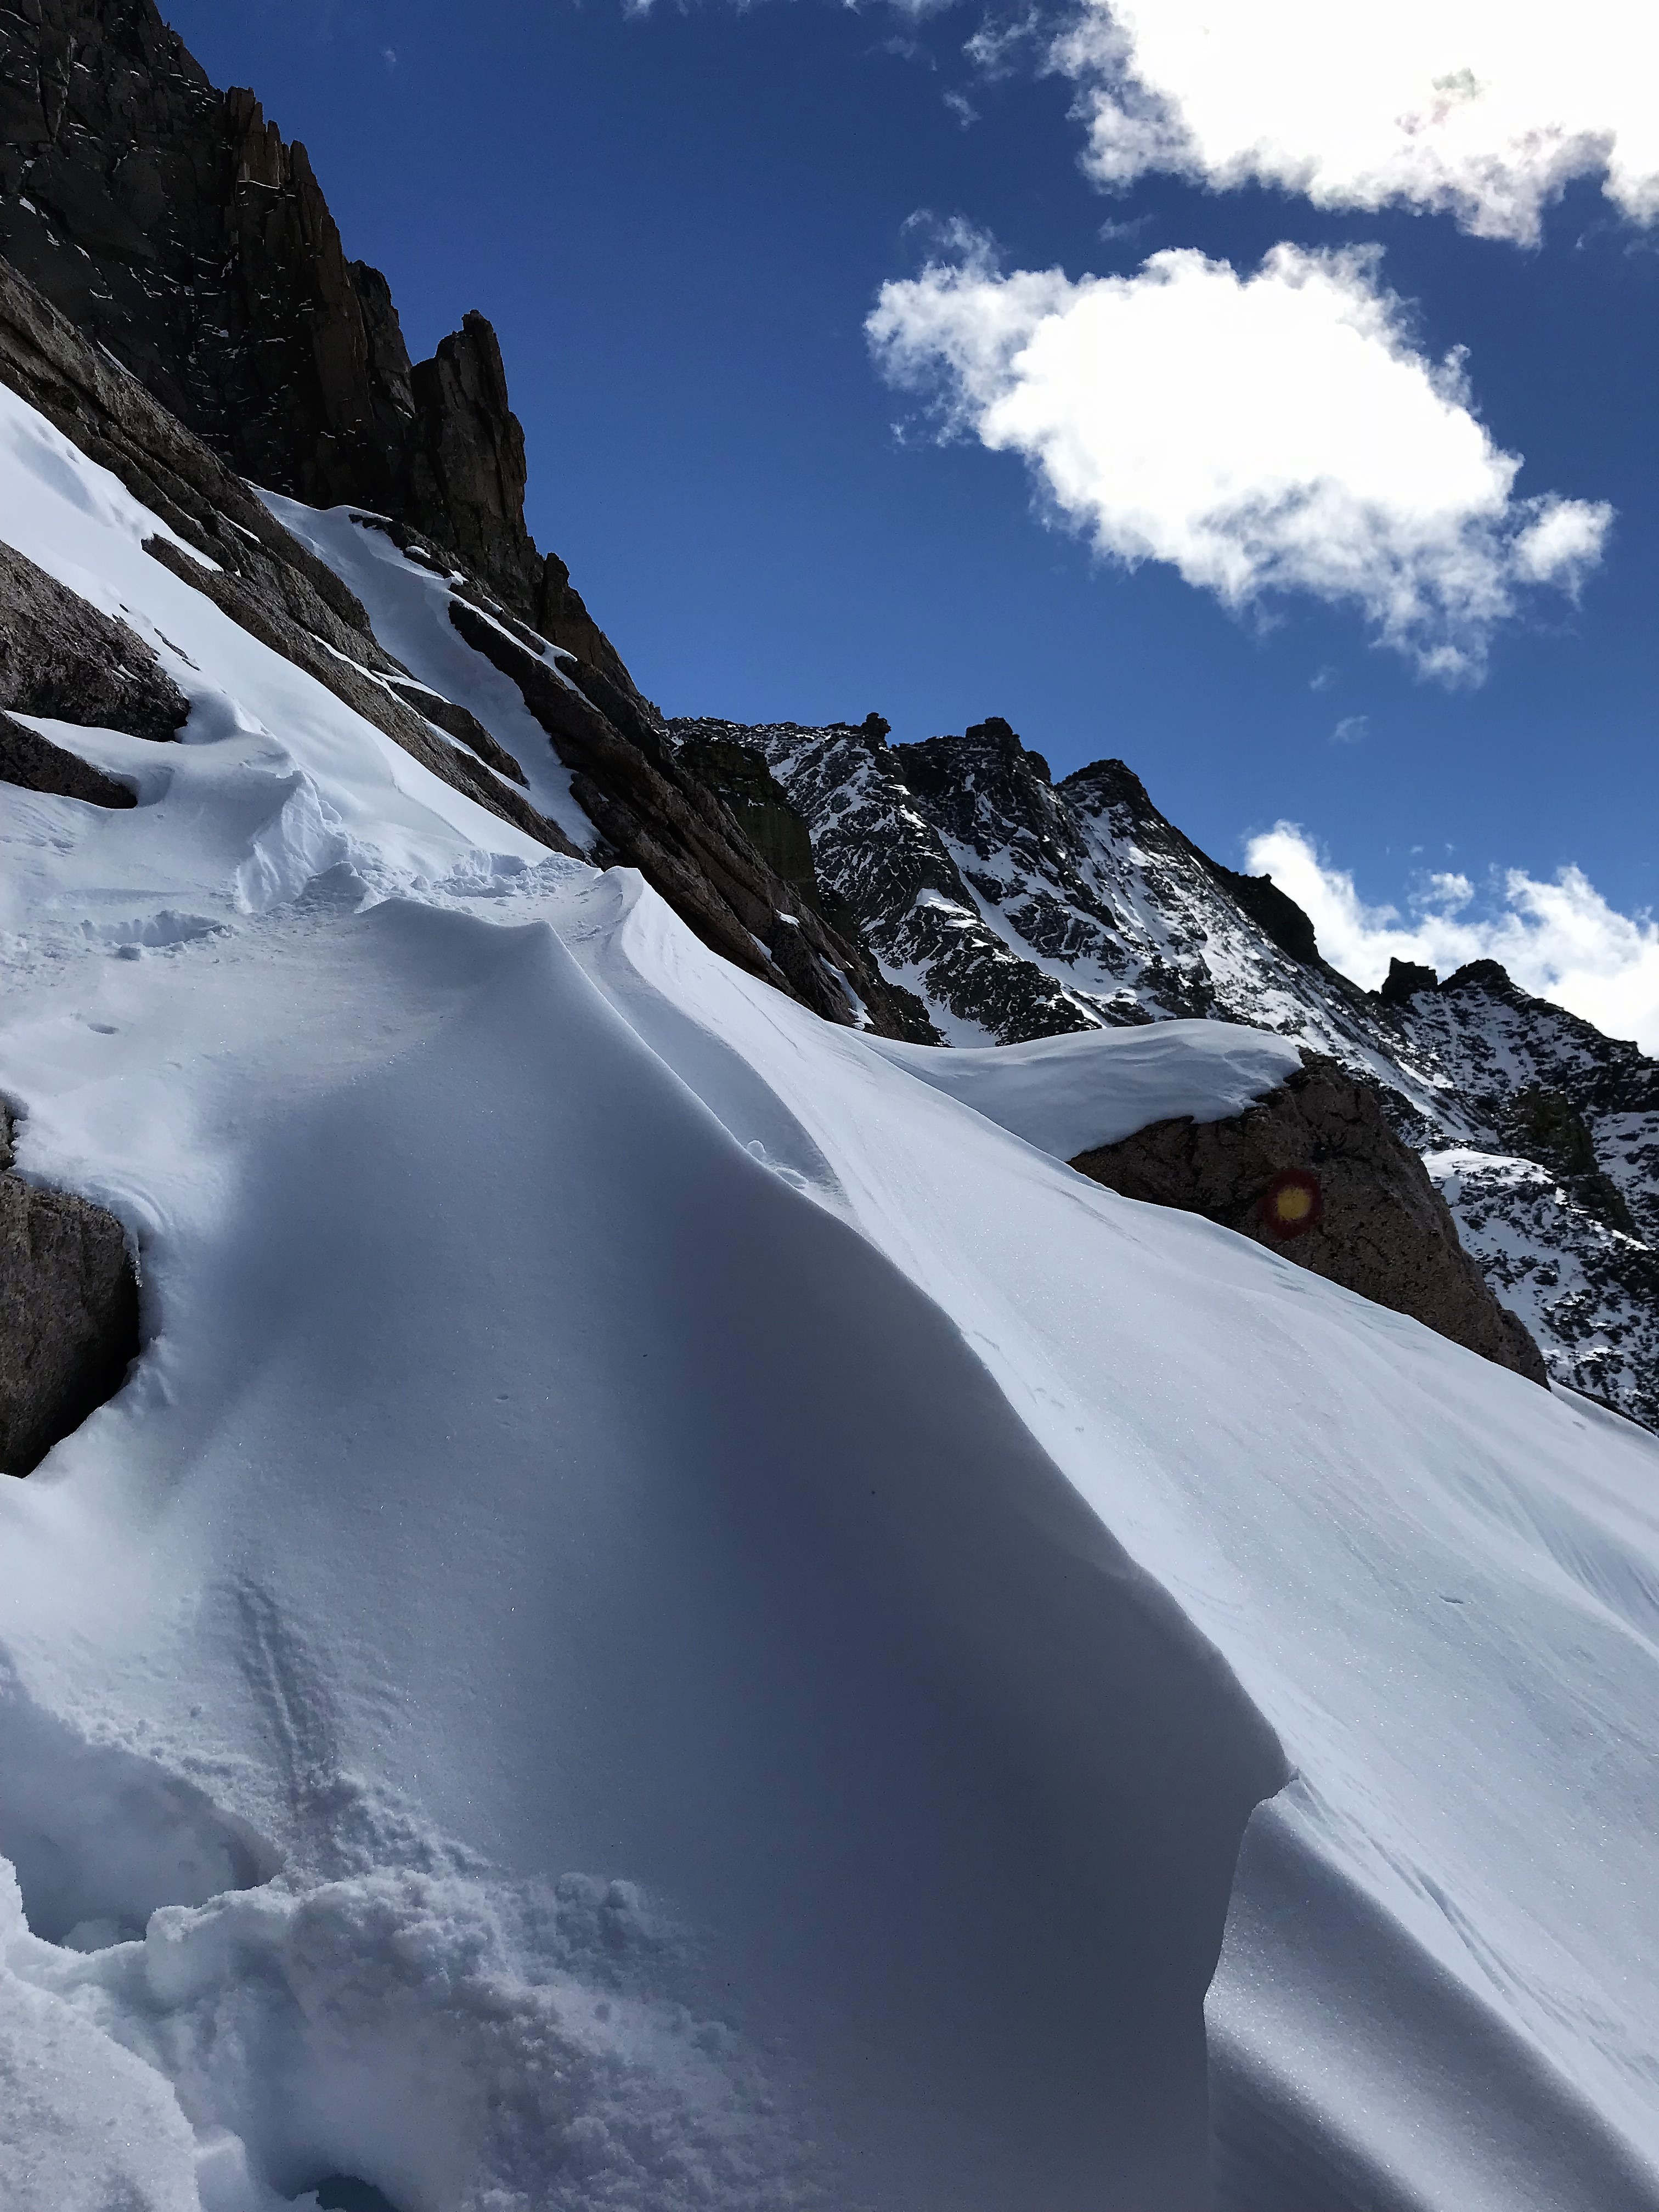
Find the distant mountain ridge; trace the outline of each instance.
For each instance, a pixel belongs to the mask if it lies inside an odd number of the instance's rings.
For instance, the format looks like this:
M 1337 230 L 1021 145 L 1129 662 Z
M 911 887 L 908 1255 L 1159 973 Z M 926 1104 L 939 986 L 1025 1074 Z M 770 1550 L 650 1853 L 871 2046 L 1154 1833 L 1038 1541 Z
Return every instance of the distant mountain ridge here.
M 1180 1016 L 1227 1019 L 1289 1035 L 1336 1059 L 1380 1091 L 1393 1125 L 1425 1158 L 1487 1279 L 1537 1336 L 1557 1378 L 1651 1425 L 1659 1424 L 1659 1062 L 1517 987 L 1495 962 L 1475 962 L 1446 979 L 1398 967 L 1380 992 L 1364 992 L 1322 959 L 1311 921 L 1276 885 L 1217 864 L 1164 817 L 1124 763 L 1100 760 L 1054 785 L 1047 764 L 1000 718 L 918 744 L 891 745 L 879 716 L 856 726 L 744 725 L 690 718 L 669 724 L 682 745 L 741 747 L 763 760 L 809 828 L 823 890 L 851 908 L 888 977 L 919 996 L 951 1042 L 981 1045 Z

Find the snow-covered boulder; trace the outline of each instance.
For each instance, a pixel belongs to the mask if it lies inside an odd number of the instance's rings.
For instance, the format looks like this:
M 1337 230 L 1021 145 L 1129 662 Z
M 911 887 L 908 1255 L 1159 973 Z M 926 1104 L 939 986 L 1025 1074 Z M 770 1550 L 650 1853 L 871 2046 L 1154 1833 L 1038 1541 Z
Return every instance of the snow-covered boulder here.
M 1462 1244 L 1449 1207 L 1419 1158 L 1389 1128 L 1376 1095 L 1328 1056 L 1307 1054 L 1305 1066 L 1261 1101 L 1231 1118 L 1199 1121 L 1188 1115 L 1158 1121 L 1127 1139 L 1081 1153 L 1071 1163 L 1085 1175 L 1123 1195 L 1193 1212 L 1283 1252 L 1293 1262 L 1429 1327 L 1453 1340 L 1543 1385 L 1548 1377 L 1542 1355 L 1519 1317 L 1502 1305 Z

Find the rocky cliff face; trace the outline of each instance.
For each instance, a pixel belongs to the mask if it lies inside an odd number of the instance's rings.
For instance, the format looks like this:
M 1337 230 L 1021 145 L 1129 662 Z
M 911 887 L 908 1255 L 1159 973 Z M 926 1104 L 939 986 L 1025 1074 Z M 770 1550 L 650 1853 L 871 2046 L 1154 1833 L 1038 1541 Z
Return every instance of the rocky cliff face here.
M 250 90 L 218 94 L 149 0 L 5 0 L 0 6 L 0 252 L 78 328 L 128 367 L 151 393 L 245 478 L 318 506 L 356 503 L 405 520 L 446 548 L 525 617 L 586 658 L 622 665 L 572 589 L 563 563 L 540 556 L 524 523 L 525 453 L 493 329 L 473 313 L 428 362 L 411 364 L 386 278 L 347 254 L 302 144 L 286 144 Z
M 553 848 L 571 851 L 569 840 L 526 804 L 517 789 L 410 708 L 395 687 L 408 673 L 374 639 L 364 608 L 325 566 L 283 530 L 246 483 L 138 382 L 112 362 L 3 261 L 0 259 L 0 378 L 115 477 L 167 526 L 145 549 L 216 603 L 230 618 L 311 674 L 445 781 Z M 139 735 L 171 737 L 185 715 L 185 702 L 132 635 L 9 550 L 0 560 L 0 704 L 73 721 L 104 723 Z M 4 754 L 9 779 L 21 757 L 13 745 Z
M 1398 969 L 1379 993 L 1365 993 L 1322 959 L 1310 920 L 1268 878 L 1249 878 L 1214 862 L 1167 820 L 1122 762 L 1102 760 L 1053 785 L 1045 763 L 998 718 L 919 744 L 891 746 L 878 717 L 860 725 L 746 726 L 704 720 L 669 726 L 684 746 L 745 745 L 767 765 L 811 830 L 819 881 L 854 911 L 886 974 L 917 994 L 951 1042 L 978 1045 L 1185 1015 L 1233 1020 L 1292 1036 L 1348 1069 L 1375 1091 L 1393 1127 L 1422 1157 L 1490 1285 L 1533 1331 L 1557 1378 L 1659 1425 L 1659 1063 L 1518 988 L 1496 964 L 1478 963 L 1441 982 L 1430 970 Z
M 428 362 L 411 365 L 385 278 L 347 255 L 302 146 L 285 144 L 251 92 L 217 93 L 149 0 L 0 0 L 0 374 L 166 523 L 145 549 L 451 783 L 555 850 L 578 849 L 525 795 L 525 769 L 465 707 L 423 685 L 380 643 L 355 594 L 266 510 L 249 483 L 318 507 L 351 506 L 452 587 L 453 621 L 471 646 L 514 678 L 555 752 L 576 777 L 577 802 L 593 827 L 587 857 L 636 866 L 708 943 L 827 1018 L 915 1039 L 933 1035 L 924 1012 L 880 974 L 847 914 L 830 919 L 760 854 L 718 789 L 679 768 L 616 650 L 589 615 L 562 560 L 540 556 L 525 526 L 526 451 L 493 329 L 473 313 Z M 61 660 L 88 697 L 100 662 L 112 711 L 77 715 L 137 729 L 117 708 L 144 679 L 137 656 L 84 601 L 0 558 L 0 706 L 54 714 L 52 670 Z M 15 723 L 0 743 L 0 775 L 38 787 L 62 787 L 76 769 Z M 119 787 L 95 793 L 82 776 L 77 793 L 120 805 Z

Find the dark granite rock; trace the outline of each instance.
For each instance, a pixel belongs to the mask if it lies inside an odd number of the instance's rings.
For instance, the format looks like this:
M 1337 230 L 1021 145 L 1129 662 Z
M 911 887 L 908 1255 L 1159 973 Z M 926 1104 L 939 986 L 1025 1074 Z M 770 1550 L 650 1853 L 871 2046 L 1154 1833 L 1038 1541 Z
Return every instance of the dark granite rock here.
M 0 251 L 82 331 L 112 352 L 168 410 L 253 483 L 321 505 L 357 503 L 401 517 L 445 545 L 520 613 L 623 684 L 628 672 L 570 586 L 564 563 L 541 556 L 523 521 L 524 437 L 509 408 L 498 344 L 488 322 L 473 313 L 428 362 L 412 366 L 385 277 L 347 254 L 302 144 L 286 145 L 250 90 L 218 94 L 149 0 L 6 0 L 0 6 Z
M 1532 1083 L 1517 1091 L 1510 1103 L 1510 1118 L 1519 1150 L 1567 1176 L 1595 1173 L 1598 1166 L 1592 1135 L 1585 1121 L 1563 1092 L 1539 1083 Z
M 811 903 L 822 908 L 811 839 L 805 821 L 790 804 L 759 753 L 732 741 L 711 738 L 688 739 L 678 750 L 681 765 L 725 801 L 764 861 Z
M 550 640 L 603 672 L 623 689 L 634 690 L 633 680 L 614 646 L 591 616 L 580 594 L 571 586 L 568 567 L 555 553 L 546 555 L 533 618 L 541 632 Z
M 1439 987 L 1437 971 L 1433 968 L 1405 962 L 1392 957 L 1388 974 L 1377 994 L 1382 1004 L 1389 1006 L 1407 1006 L 1420 994 L 1437 990 Z
M 1081 1154 L 1072 1165 L 1127 1197 L 1188 1210 L 1282 1251 L 1287 1259 L 1394 1310 L 1407 1314 L 1457 1343 L 1542 1385 L 1548 1381 L 1543 1357 L 1519 1318 L 1500 1304 L 1461 1243 L 1449 1211 L 1418 1158 L 1390 1129 L 1376 1094 L 1328 1058 L 1304 1053 L 1304 1069 L 1243 1115 L 1206 1125 L 1184 1118 L 1157 1123 L 1120 1143 Z M 1262 1214 L 1262 1199 L 1277 1180 L 1297 1170 L 1316 1180 L 1322 1208 L 1305 1233 L 1286 1236 Z
M 430 691 L 418 683 L 394 678 L 389 680 L 391 690 L 423 717 L 465 746 L 488 766 L 521 786 L 527 781 L 520 763 L 501 746 L 469 709 Z
M 1483 992 L 1518 999 L 1523 997 L 1502 964 L 1492 959 L 1480 959 L 1465 964 L 1453 972 L 1439 988 L 1444 993 Z
M 649 706 L 630 690 L 623 692 L 592 665 L 527 645 L 472 596 L 451 595 L 449 617 L 465 641 L 514 680 L 573 776 L 573 793 L 600 834 L 599 860 L 635 866 L 710 947 L 835 1023 L 854 1023 L 860 1000 L 878 1033 L 931 1042 L 936 1035 L 918 1005 L 884 980 L 860 942 L 845 939 L 758 852 L 722 797 L 678 763 Z
M 99 5 L 95 0 L 4 0 L 0 26 L 0 251 L 98 343 L 106 346 L 180 417 L 224 421 L 212 333 L 228 325 L 223 275 L 222 197 L 225 185 L 220 97 L 148 0 Z
M 1230 893 L 1240 908 L 1258 924 L 1268 939 L 1299 963 L 1311 967 L 1322 965 L 1314 925 L 1305 912 L 1266 874 L 1256 878 L 1231 869 L 1205 855 L 1200 855 L 1217 882 Z
M 12 1173 L 10 1115 L 0 1106 L 0 1473 L 21 1477 L 30 1474 L 47 1452 L 118 1389 L 140 1348 L 137 1284 L 121 1225 L 109 1212 L 72 1194 L 38 1188 Z
M 0 543 L 0 708 L 87 726 L 111 728 L 151 739 L 173 739 L 189 715 L 189 703 L 146 643 L 125 623 L 107 617 L 6 544 Z
M 130 809 L 137 804 L 134 792 L 75 754 L 49 741 L 0 712 L 0 781 L 36 793 L 66 797 L 113 809 Z
M 208 569 L 163 538 L 145 540 L 144 551 L 209 599 L 242 629 L 308 674 L 445 781 L 550 848 L 579 858 L 566 834 L 543 817 L 516 791 L 493 776 L 477 758 L 434 736 L 425 715 L 416 712 L 390 688 L 398 678 L 385 681 L 327 647 L 246 580 L 220 569 Z
M 495 331 L 477 311 L 466 313 L 461 331 L 442 340 L 434 358 L 412 370 L 410 383 L 416 417 L 398 509 L 408 521 L 431 532 L 472 573 L 486 580 L 517 608 L 532 614 L 538 608 L 544 565 L 523 523 L 526 466 L 523 429 L 510 409 L 505 371 Z
M 323 503 L 387 492 L 412 419 L 408 360 L 381 278 L 349 262 L 302 146 L 286 147 L 250 91 L 218 94 L 148 0 L 16 0 L 0 17 L 0 64 L 16 114 L 9 155 L 17 175 L 0 216 L 0 249 L 83 330 L 121 361 L 173 413 L 253 480 Z
M 1537 1082 L 1520 1088 L 1509 1101 L 1510 1127 L 1516 1152 L 1551 1170 L 1582 1205 L 1621 1234 L 1634 1237 L 1638 1231 L 1630 1207 L 1618 1185 L 1601 1170 L 1592 1133 L 1585 1119 L 1562 1091 Z
M 404 673 L 374 641 L 366 612 L 349 589 L 320 561 L 285 531 L 240 478 L 131 375 L 127 374 L 3 260 L 0 260 L 0 380 L 21 394 L 90 459 L 107 469 L 176 535 L 231 573 L 246 579 L 298 622 L 350 657 L 383 670 Z

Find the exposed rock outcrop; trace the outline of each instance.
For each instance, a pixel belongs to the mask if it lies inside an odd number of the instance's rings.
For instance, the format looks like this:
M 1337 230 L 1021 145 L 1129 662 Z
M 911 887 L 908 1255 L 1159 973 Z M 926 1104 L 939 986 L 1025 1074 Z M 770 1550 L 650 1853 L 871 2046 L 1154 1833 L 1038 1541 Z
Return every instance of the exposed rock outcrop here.
M 301 668 L 451 785 L 553 849 L 575 856 L 577 847 L 523 796 L 523 770 L 467 710 L 428 691 L 378 644 L 362 605 L 333 573 L 289 533 L 223 462 L 0 261 L 0 375 L 161 517 L 174 537 L 153 536 L 144 550 L 248 632 Z M 548 641 L 405 525 L 391 525 L 396 542 L 428 569 L 456 576 L 458 623 L 472 622 L 469 641 L 517 676 L 521 662 L 538 669 L 545 683 L 532 703 L 579 778 L 576 793 L 605 840 L 599 857 L 635 864 L 709 944 L 831 1019 L 867 1018 L 884 1033 L 928 1042 L 935 1033 L 918 1005 L 885 981 L 858 938 L 835 932 L 764 864 L 720 799 L 674 765 L 655 717 L 621 668 L 567 657 L 563 684 L 547 667 Z M 145 684 L 164 705 L 149 720 L 184 720 L 185 704 L 136 636 L 97 614 L 24 562 L 10 570 L 63 612 L 64 665 L 86 660 L 78 636 L 108 663 L 98 719 L 141 724 Z M 37 684 L 13 701 L 24 710 L 66 714 L 75 702 L 64 685 L 50 696 Z
M 833 1019 L 866 1019 L 896 1036 L 933 1036 L 920 1006 L 884 981 L 846 915 L 836 930 L 756 852 L 720 797 L 673 765 L 657 718 L 556 558 L 541 556 L 524 525 L 525 448 L 493 329 L 476 313 L 424 364 L 410 365 L 386 280 L 346 254 L 302 145 L 286 145 L 251 93 L 219 94 L 146 0 L 0 0 L 0 114 L 9 126 L 0 185 L 0 244 L 40 290 L 0 266 L 0 373 L 215 566 L 207 568 L 160 534 L 146 550 L 252 635 L 297 663 L 441 776 L 556 850 L 576 848 L 522 796 L 523 770 L 467 710 L 428 693 L 379 647 L 356 597 L 281 529 L 234 473 L 315 504 L 371 509 L 410 556 L 453 580 L 489 635 L 539 659 L 550 641 L 573 657 L 537 710 L 573 767 L 606 857 L 636 864 L 711 945 Z
M 110 471 L 177 536 L 234 574 L 247 574 L 271 600 L 341 649 L 367 661 L 378 653 L 366 612 L 349 589 L 281 526 L 240 477 L 6 261 L 0 259 L 0 379 L 55 424 L 80 451 Z
M 1005 943 L 983 921 L 957 856 L 922 810 L 908 779 L 936 784 L 943 806 L 951 805 L 945 763 L 923 747 L 892 748 L 882 717 L 872 715 L 861 725 L 840 724 L 814 730 L 791 724 L 750 726 L 710 718 L 675 720 L 667 726 L 672 738 L 694 764 L 710 747 L 745 749 L 767 767 L 810 830 L 820 897 L 853 919 L 892 981 L 923 991 L 953 1042 L 1010 1042 L 1094 1026 L 1093 1020 L 1060 982 L 1009 958 Z M 1052 794 L 1022 760 L 1014 770 L 1035 819 L 1022 824 L 1035 843 L 1054 835 Z M 1006 759 L 1009 749 L 994 730 L 987 746 L 988 769 Z M 1146 1018 L 1138 1008 L 1124 1018 Z
M 1214 860 L 1194 846 L 1191 851 L 1222 888 L 1230 893 L 1242 911 L 1260 927 L 1266 936 L 1299 964 L 1314 969 L 1323 968 L 1314 924 L 1306 913 L 1266 874 L 1256 877 L 1234 871 Z
M 303 144 L 286 144 L 250 90 L 219 94 L 149 0 L 0 0 L 0 250 L 58 307 L 242 476 L 318 506 L 358 503 L 405 520 L 446 546 L 520 613 L 625 682 L 627 672 L 573 591 L 563 562 L 544 560 L 525 526 L 525 450 L 491 325 L 473 313 L 428 362 L 412 366 L 385 276 L 347 255 Z
M 634 684 L 617 651 L 591 616 L 581 596 L 571 584 L 568 567 L 555 553 L 545 556 L 536 617 L 537 627 L 547 638 L 604 672 L 613 683 L 631 690 Z
M 333 650 L 246 578 L 204 567 L 159 536 L 145 541 L 144 550 L 264 644 L 299 666 L 437 775 L 550 848 L 576 858 L 576 848 L 561 830 L 535 810 L 518 790 L 493 775 L 471 750 L 447 743 L 429 725 L 431 718 L 407 705 L 398 687 L 410 680 L 398 665 L 374 647 L 374 668 Z
M 744 746 L 717 738 L 690 739 L 680 744 L 678 761 L 704 787 L 715 793 L 724 801 L 768 865 L 813 905 L 821 907 L 821 893 L 816 872 L 811 839 L 804 820 L 787 799 L 762 757 Z
M 134 791 L 64 748 L 56 745 L 5 714 L 0 712 L 0 780 L 15 787 L 45 794 L 67 797 L 112 809 L 130 809 L 137 804 Z
M 35 1188 L 12 1173 L 12 1128 L 9 1114 L 0 1105 L 0 1474 L 27 1476 L 51 1449 L 118 1390 L 140 1347 L 137 1283 L 121 1224 L 109 1212 L 72 1194 Z
M 205 563 L 159 534 L 144 549 L 264 643 L 295 662 L 448 783 L 552 848 L 572 854 L 571 842 L 463 747 L 443 738 L 392 689 L 409 673 L 376 642 L 362 605 L 330 569 L 286 532 L 243 482 L 142 386 L 81 335 L 14 270 L 0 260 L 0 375 L 89 456 L 107 468 Z M 188 704 L 135 633 L 97 611 L 16 554 L 8 552 L 0 591 L 13 592 L 17 610 L 3 620 L 8 663 L 18 672 L 9 703 L 20 710 L 125 727 L 139 734 L 170 735 L 186 716 Z M 27 628 L 37 605 L 50 629 L 48 647 L 36 647 Z
M 763 757 L 809 827 L 824 896 L 846 901 L 890 974 L 900 975 L 945 1016 L 957 1041 L 1013 1042 L 1095 1026 L 1210 1014 L 1220 1009 L 1206 951 L 1228 931 L 1274 947 L 1284 998 L 1297 988 L 1302 969 L 1351 992 L 1322 963 L 1309 917 L 1267 878 L 1246 877 L 1214 862 L 1157 811 L 1140 781 L 1121 761 L 1099 761 L 1054 786 L 1046 760 L 1026 746 L 1004 717 L 993 716 L 957 735 L 892 745 L 878 715 L 857 726 L 746 726 L 690 719 L 670 726 L 679 741 L 744 744 Z
M 504 366 L 494 328 L 480 313 L 466 313 L 461 330 L 441 341 L 434 357 L 410 372 L 416 421 L 402 478 L 386 505 L 456 554 L 464 567 L 487 581 L 521 613 L 534 617 L 541 609 L 544 565 L 522 518 L 527 474 L 523 429 L 510 407 Z
M 1542 1385 L 1548 1379 L 1543 1357 L 1520 1319 L 1499 1303 L 1461 1244 L 1450 1212 L 1418 1158 L 1389 1128 L 1376 1094 L 1328 1058 L 1304 1054 L 1304 1069 L 1242 1115 L 1201 1125 L 1188 1118 L 1157 1123 L 1121 1142 L 1079 1155 L 1072 1165 L 1121 1195 L 1190 1211 L 1282 1251 L 1289 1260 L 1368 1297 Z
M 1629 1204 L 1613 1180 L 1601 1169 L 1590 1127 L 1563 1092 L 1536 1081 L 1522 1086 L 1510 1100 L 1509 1111 L 1516 1151 L 1552 1170 L 1582 1203 L 1620 1233 L 1633 1237 L 1638 1231 Z
M 1430 967 L 1402 961 L 1396 957 L 1390 959 L 1389 972 L 1377 994 L 1381 1001 L 1385 1006 L 1408 1006 L 1419 994 L 1438 989 L 1437 972 Z
M 172 739 L 188 718 L 189 703 L 149 648 L 126 623 L 107 617 L 9 545 L 0 543 L 0 708 L 87 726 L 105 727 L 152 739 Z
M 654 712 L 630 690 L 623 691 L 593 665 L 555 651 L 550 643 L 478 602 L 477 594 L 454 592 L 449 601 L 450 619 L 465 641 L 513 680 L 573 775 L 572 793 L 600 834 L 599 860 L 635 866 L 708 945 L 736 964 L 781 987 L 823 1018 L 844 1024 L 863 1018 L 884 1036 L 933 1042 L 936 1035 L 917 1000 L 884 979 L 860 940 L 836 933 L 807 897 L 762 856 L 720 794 L 676 760 Z
M 520 763 L 501 745 L 468 708 L 439 696 L 417 683 L 393 678 L 389 685 L 397 696 L 446 734 L 457 740 L 496 773 L 522 786 L 527 781 Z

